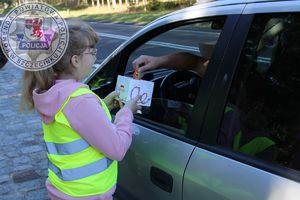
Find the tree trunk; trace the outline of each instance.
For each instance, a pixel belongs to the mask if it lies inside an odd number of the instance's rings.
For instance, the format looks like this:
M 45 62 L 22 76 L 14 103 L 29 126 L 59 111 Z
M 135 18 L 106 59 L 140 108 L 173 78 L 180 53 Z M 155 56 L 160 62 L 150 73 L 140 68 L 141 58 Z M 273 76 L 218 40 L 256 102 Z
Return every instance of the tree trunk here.
M 100 8 L 100 0 L 97 0 L 97 7 Z
M 147 6 L 146 8 L 147 2 L 147 0 L 143 0 L 143 5 L 145 13 L 147 10 Z
M 125 4 L 127 9 L 127 12 L 130 12 L 130 6 L 128 0 L 125 0 Z
M 101 6 L 104 7 L 105 3 L 104 5 L 104 0 L 101 0 Z
M 119 9 L 122 10 L 122 0 L 119 0 Z
M 113 9 L 115 10 L 116 8 L 116 0 L 112 0 Z
M 110 8 L 110 0 L 107 0 L 108 9 L 110 10 L 111 6 Z
M 92 4 L 92 8 L 93 7 L 95 6 L 94 1 L 95 0 L 91 0 Z

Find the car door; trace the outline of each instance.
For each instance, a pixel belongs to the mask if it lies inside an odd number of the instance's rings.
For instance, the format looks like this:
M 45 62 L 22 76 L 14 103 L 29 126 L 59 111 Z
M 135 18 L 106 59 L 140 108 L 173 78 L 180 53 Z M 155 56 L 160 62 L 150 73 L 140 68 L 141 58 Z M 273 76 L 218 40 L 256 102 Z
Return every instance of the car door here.
M 182 198 L 182 184 L 184 171 L 195 146 L 196 142 L 200 135 L 199 122 L 203 120 L 210 92 L 215 76 L 205 76 L 201 79 L 201 86 L 197 85 L 193 93 L 178 94 L 168 96 L 160 91 L 173 91 L 172 84 L 164 85 L 166 78 L 173 74 L 183 74 L 182 79 L 191 76 L 189 80 L 180 80 L 177 84 L 183 86 L 186 82 L 188 86 L 194 80 L 198 80 L 194 72 L 177 72 L 173 70 L 158 69 L 144 73 L 141 78 L 155 82 L 153 98 L 150 108 L 143 108 L 142 113 L 135 115 L 133 130 L 133 141 L 124 159 L 119 166 L 119 176 L 116 197 L 120 199 L 155 199 L 174 200 Z M 142 34 L 124 45 L 122 50 L 114 52 L 112 57 L 105 61 L 105 64 L 100 71 L 95 73 L 89 81 L 91 88 L 102 97 L 110 90 L 114 89 L 116 78 L 118 74 L 132 77 L 132 61 L 142 54 L 157 56 L 183 51 L 210 59 L 209 69 L 211 73 L 216 72 L 221 61 L 229 40 L 244 6 L 238 5 L 236 6 L 226 6 L 223 10 L 216 7 L 204 9 L 203 13 L 195 9 L 163 19 L 160 25 L 150 31 L 142 30 Z M 187 102 L 184 97 L 177 100 L 176 96 L 183 96 L 191 100 Z
M 288 200 L 299 199 L 300 192 L 299 137 L 299 77 L 299 63 L 300 43 L 299 39 L 300 21 L 300 6 L 299 1 L 285 1 L 281 2 L 252 3 L 247 5 L 234 33 L 216 79 L 216 84 L 213 90 L 202 131 L 201 137 L 190 159 L 185 172 L 183 184 L 183 199 L 211 199 L 252 200 L 257 199 Z

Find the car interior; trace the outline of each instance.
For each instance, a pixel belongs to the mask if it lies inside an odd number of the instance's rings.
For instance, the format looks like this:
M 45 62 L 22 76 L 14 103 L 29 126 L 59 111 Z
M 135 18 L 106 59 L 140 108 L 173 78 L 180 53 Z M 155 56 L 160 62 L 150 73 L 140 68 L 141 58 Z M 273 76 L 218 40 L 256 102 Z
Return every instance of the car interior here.
M 300 42 L 299 38 L 300 22 L 296 15 L 285 15 L 287 16 L 260 17 L 253 26 L 255 26 L 249 34 L 246 46 L 244 50 L 245 54 L 241 61 L 240 68 L 236 75 L 233 88 L 232 86 L 227 105 L 232 104 L 236 106 L 238 110 L 236 112 L 238 116 L 231 116 L 231 121 L 227 119 L 223 118 L 223 128 L 227 123 L 235 124 L 233 121 L 237 119 L 243 135 L 240 139 L 241 146 L 254 141 L 252 140 L 260 138 L 260 144 L 255 146 L 262 151 L 249 153 L 249 155 L 265 160 L 271 161 L 295 169 L 299 169 L 299 144 L 300 140 L 299 133 L 300 108 L 299 103 L 300 75 L 299 64 Z M 232 133 L 230 146 L 234 145 L 236 138 Z M 219 137 L 219 144 L 224 145 L 220 140 L 223 137 Z M 247 152 L 240 151 L 243 153 L 248 154 Z M 237 148 L 233 150 L 242 150 Z

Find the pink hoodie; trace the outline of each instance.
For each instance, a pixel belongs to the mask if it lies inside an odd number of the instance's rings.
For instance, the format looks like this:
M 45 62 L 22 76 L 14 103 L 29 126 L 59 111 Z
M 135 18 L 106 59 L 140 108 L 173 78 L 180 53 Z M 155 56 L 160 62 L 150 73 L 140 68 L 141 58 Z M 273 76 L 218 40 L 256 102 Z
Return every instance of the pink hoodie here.
M 104 110 L 101 106 L 100 101 L 93 95 L 87 94 L 71 99 L 70 101 L 66 106 L 63 111 L 73 129 L 77 131 L 86 141 L 106 155 L 110 159 L 119 161 L 123 159 L 131 143 L 132 137 L 132 130 L 131 132 L 133 117 L 132 111 L 128 108 L 122 108 L 116 115 L 113 123 L 110 122 L 106 115 Z M 69 80 L 57 80 L 54 86 L 52 86 L 49 90 L 39 94 L 36 89 L 33 92 L 33 98 L 35 106 L 42 119 L 43 122 L 47 124 L 52 122 L 56 113 L 71 93 L 80 87 L 89 87 L 84 84 L 71 79 Z M 98 200 L 112 200 L 112 195 L 115 190 L 115 185 L 111 190 L 104 194 L 80 198 L 74 198 L 67 195 L 58 190 L 47 180 L 46 184 L 49 194 L 52 199 L 64 199 L 69 200 L 73 199 Z

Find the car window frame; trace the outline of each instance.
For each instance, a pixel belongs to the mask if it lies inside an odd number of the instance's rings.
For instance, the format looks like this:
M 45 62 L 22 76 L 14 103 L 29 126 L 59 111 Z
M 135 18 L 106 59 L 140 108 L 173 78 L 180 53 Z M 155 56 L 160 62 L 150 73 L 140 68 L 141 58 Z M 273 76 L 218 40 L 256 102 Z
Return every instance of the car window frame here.
M 295 181 L 300 182 L 300 172 L 292 169 L 277 165 L 267 161 L 250 156 L 228 149 L 216 146 L 220 127 L 222 124 L 222 120 L 223 114 L 227 101 L 234 75 L 240 62 L 241 55 L 253 21 L 256 15 L 262 14 L 291 13 L 293 12 L 273 12 L 246 14 L 242 15 L 237 26 L 237 30 L 234 34 L 232 39 L 229 44 L 233 48 L 227 52 L 221 65 L 226 67 L 218 72 L 216 82 L 220 83 L 214 86 L 209 106 L 207 110 L 206 122 L 204 123 L 203 133 L 207 134 L 202 134 L 196 146 L 207 150 L 217 154 L 251 166 L 271 173 Z M 225 87 L 221 87 L 225 75 L 227 75 L 227 82 Z M 240 29 L 243 25 L 245 29 Z M 217 112 L 212 112 L 213 110 L 217 110 Z
M 204 22 L 219 17 L 225 17 L 226 21 L 217 43 L 214 50 L 209 66 L 210 70 L 210 74 L 216 71 L 225 51 L 224 51 L 229 41 L 228 38 L 230 38 L 233 31 L 240 15 L 238 14 L 231 15 L 225 15 L 204 17 L 196 19 L 185 20 L 172 23 L 162 26 L 156 28 L 150 31 L 139 38 L 124 49 L 125 53 L 121 53 L 120 62 L 126 64 L 130 56 L 134 51 L 147 42 L 153 38 L 157 37 L 158 35 L 171 30 L 175 28 L 191 24 Z M 198 126 L 193 128 L 189 128 L 184 136 L 178 133 L 174 133 L 174 129 L 172 128 L 169 129 L 147 119 L 140 117 L 136 114 L 134 121 L 135 123 L 151 129 L 158 132 L 171 137 L 184 141 L 191 144 L 195 144 L 198 138 L 200 133 L 198 125 L 199 125 L 199 120 L 204 121 L 206 107 L 209 102 L 207 98 L 198 97 L 200 92 L 201 93 L 209 96 L 211 84 L 214 80 L 214 76 L 210 76 L 209 78 L 204 78 L 202 82 L 201 86 L 198 90 L 198 93 L 194 107 L 191 117 L 190 124 Z M 120 70 L 117 72 L 120 74 L 124 74 L 125 70 L 125 66 L 122 71 Z

